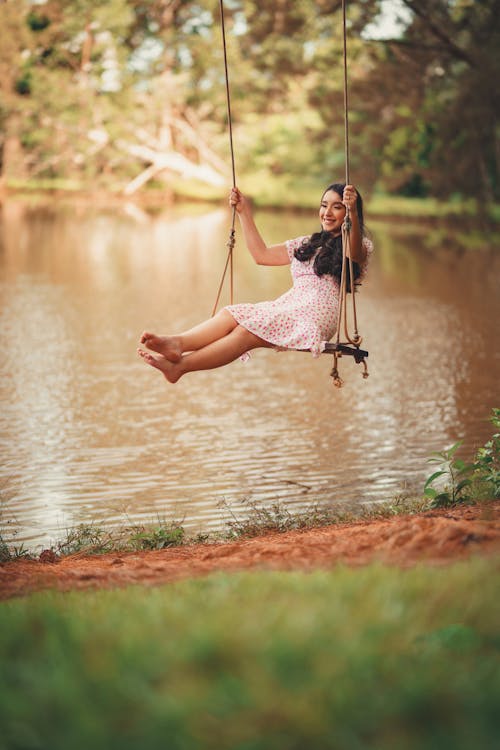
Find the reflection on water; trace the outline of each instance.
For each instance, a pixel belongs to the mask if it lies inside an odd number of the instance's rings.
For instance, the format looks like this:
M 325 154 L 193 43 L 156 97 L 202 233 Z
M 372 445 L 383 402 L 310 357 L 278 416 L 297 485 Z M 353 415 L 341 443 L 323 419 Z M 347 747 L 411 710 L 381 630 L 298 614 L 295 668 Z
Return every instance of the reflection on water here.
M 225 257 L 228 221 L 225 211 L 189 212 L 180 208 L 151 217 L 132 206 L 112 210 L 30 208 L 10 201 L 3 207 L 0 262 L 2 381 L 0 385 L 3 522 L 15 517 L 20 531 L 18 538 L 41 544 L 61 535 L 65 527 L 92 520 L 118 523 L 176 517 L 193 531 L 213 529 L 223 524 L 219 502 L 250 498 L 262 503 L 280 499 L 297 508 L 316 500 L 357 503 L 389 499 L 404 490 L 419 489 L 428 471 L 426 456 L 463 436 L 468 453 L 490 435 L 490 408 L 499 405 L 499 257 L 493 248 L 471 249 L 430 228 L 375 223 L 372 227 L 376 248 L 369 275 L 358 301 L 360 324 L 369 356 L 370 377 L 365 382 L 353 362 L 341 360 L 346 386 L 337 391 L 329 379 L 330 359 L 295 353 L 255 352 L 248 363 L 237 362 L 221 370 L 188 375 L 174 387 L 136 358 L 136 344 L 143 327 L 161 331 L 184 329 L 210 314 Z M 289 269 L 256 267 L 238 241 L 235 284 L 238 301 L 266 299 L 279 295 L 289 286 Z M 305 216 L 258 216 L 265 238 L 272 242 L 295 236 L 316 228 Z

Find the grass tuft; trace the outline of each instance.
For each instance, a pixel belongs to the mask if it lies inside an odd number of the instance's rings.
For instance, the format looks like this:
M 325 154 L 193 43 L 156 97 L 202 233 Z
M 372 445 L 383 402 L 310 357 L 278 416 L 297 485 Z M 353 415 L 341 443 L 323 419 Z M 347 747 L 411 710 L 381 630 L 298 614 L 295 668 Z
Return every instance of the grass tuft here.
M 386 518 L 399 515 L 422 512 L 428 508 L 428 501 L 418 498 L 410 498 L 402 494 L 390 502 L 367 504 L 354 509 L 346 504 L 329 504 L 314 502 L 299 511 L 290 509 L 286 504 L 277 501 L 268 506 L 264 506 L 251 499 L 245 499 L 237 503 L 220 502 L 219 506 L 225 514 L 225 528 L 221 535 L 223 539 L 249 538 L 272 532 L 281 533 L 288 531 L 321 527 L 328 525 Z
M 147 525 L 139 524 L 128 525 L 117 529 L 105 529 L 93 523 L 81 524 L 74 528 L 68 529 L 64 538 L 51 546 L 50 550 L 57 555 L 92 554 L 103 554 L 108 552 L 154 550 L 185 544 L 185 530 L 179 522 L 162 520 L 158 518 L 155 523 Z
M 46 559 L 72 555 L 97 555 L 112 552 L 155 550 L 184 545 L 216 543 L 260 536 L 265 534 L 317 528 L 329 525 L 388 518 L 425 512 L 430 508 L 429 499 L 402 495 L 389 502 L 368 504 L 355 508 L 341 504 L 332 505 L 315 502 L 300 510 L 292 509 L 280 500 L 268 505 L 263 505 L 252 499 L 246 499 L 236 502 L 221 501 L 218 506 L 223 514 L 223 528 L 219 531 L 189 535 L 179 521 L 159 521 L 153 524 L 137 525 L 106 529 L 92 522 L 78 525 L 67 530 L 63 538 L 54 542 L 41 553 Z M 36 559 L 40 554 L 27 548 L 7 543 L 0 534 L 0 564 L 20 557 Z
M 9 544 L 0 533 L 0 564 L 22 558 L 28 558 L 32 557 L 32 553 L 22 544 L 21 545 Z

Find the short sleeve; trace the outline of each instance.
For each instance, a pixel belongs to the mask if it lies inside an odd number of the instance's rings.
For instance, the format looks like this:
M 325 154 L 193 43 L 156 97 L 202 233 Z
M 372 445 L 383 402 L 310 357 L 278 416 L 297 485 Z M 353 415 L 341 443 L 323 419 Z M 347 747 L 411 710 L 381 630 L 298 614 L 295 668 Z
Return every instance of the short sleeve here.
M 359 279 L 362 280 L 366 273 L 369 263 L 372 252 L 373 254 L 374 247 L 373 242 L 366 236 L 362 238 L 362 245 L 366 251 L 367 255 L 365 262 L 361 265 L 361 273 Z
M 362 244 L 365 249 L 366 249 L 367 255 L 367 259 L 368 259 L 373 251 L 374 248 L 373 243 L 369 238 L 365 236 L 362 240 Z
M 310 236 L 306 235 L 307 236 L 303 236 L 288 240 L 285 243 L 289 258 L 291 263 L 295 256 L 295 251 L 302 245 L 304 241 L 309 239 Z

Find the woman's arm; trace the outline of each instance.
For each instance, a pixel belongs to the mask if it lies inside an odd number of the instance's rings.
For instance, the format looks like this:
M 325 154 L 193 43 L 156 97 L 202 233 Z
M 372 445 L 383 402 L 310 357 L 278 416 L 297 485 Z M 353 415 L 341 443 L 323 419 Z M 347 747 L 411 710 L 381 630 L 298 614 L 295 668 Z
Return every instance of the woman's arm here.
M 285 244 L 283 243 L 270 246 L 266 245 L 255 224 L 249 202 L 237 188 L 233 188 L 230 197 L 230 205 L 235 207 L 238 215 L 247 247 L 252 256 L 257 264 L 270 266 L 279 265 L 285 265 L 290 263 L 288 252 Z
M 351 185 L 345 185 L 343 197 L 343 203 L 348 207 L 351 220 L 350 241 L 350 253 L 348 253 L 353 261 L 361 265 L 365 264 L 367 257 L 367 252 L 362 240 L 361 229 L 359 223 L 359 219 L 356 206 L 357 194 L 355 187 Z

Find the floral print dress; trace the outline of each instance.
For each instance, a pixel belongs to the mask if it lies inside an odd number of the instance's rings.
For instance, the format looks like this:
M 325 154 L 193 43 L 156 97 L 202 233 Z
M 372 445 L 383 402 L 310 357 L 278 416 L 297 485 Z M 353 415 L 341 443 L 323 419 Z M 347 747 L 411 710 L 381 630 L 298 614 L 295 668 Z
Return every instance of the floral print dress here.
M 303 236 L 286 241 L 286 247 L 290 260 L 293 285 L 291 289 L 274 301 L 269 301 L 231 305 L 225 308 L 240 325 L 280 350 L 293 349 L 310 349 L 314 357 L 319 356 L 336 331 L 339 305 L 339 283 L 330 275 L 317 276 L 313 269 L 314 257 L 309 261 L 303 262 L 296 259 L 294 253 L 308 237 Z M 368 253 L 372 251 L 372 242 L 364 237 L 363 243 Z

